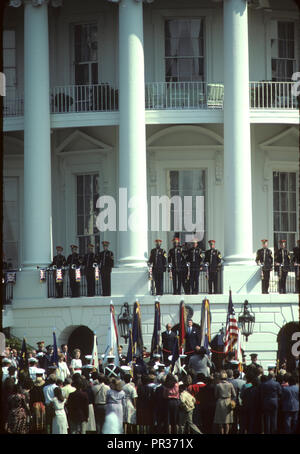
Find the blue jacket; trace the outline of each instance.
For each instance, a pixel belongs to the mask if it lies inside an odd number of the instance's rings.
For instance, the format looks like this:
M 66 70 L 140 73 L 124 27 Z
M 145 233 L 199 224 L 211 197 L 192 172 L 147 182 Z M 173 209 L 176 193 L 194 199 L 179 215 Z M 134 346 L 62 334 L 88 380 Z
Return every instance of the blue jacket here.
M 260 385 L 260 396 L 262 411 L 270 411 L 274 410 L 278 408 L 278 403 L 279 399 L 281 396 L 282 392 L 282 388 L 278 382 L 273 379 L 268 379 L 268 380 Z
M 281 407 L 282 411 L 292 412 L 296 412 L 299 411 L 299 386 L 297 385 L 290 385 L 292 386 L 287 386 L 282 388 L 282 390 Z

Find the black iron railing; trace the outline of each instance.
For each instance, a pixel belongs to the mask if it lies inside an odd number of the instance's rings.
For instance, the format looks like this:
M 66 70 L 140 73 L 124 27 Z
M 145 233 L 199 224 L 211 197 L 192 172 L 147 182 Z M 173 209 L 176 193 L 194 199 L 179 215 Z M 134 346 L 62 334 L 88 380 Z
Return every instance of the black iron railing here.
M 46 269 L 46 277 L 48 293 L 48 298 L 55 298 L 60 296 L 59 289 L 57 285 L 56 278 L 56 269 Z M 63 279 L 61 284 L 63 288 L 62 289 L 62 297 L 72 297 L 71 282 L 69 274 L 69 269 L 67 268 L 63 270 Z M 78 297 L 88 296 L 88 289 L 86 277 L 82 269 L 80 275 L 81 273 L 80 281 L 78 284 Z M 102 293 L 101 279 L 99 275 L 99 280 L 95 280 L 95 296 L 101 296 Z

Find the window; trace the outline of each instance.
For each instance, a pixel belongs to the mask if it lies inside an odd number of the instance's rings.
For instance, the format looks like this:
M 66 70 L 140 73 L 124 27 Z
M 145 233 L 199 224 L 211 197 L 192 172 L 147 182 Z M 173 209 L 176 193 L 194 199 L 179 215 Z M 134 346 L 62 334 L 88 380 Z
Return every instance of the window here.
M 6 90 L 8 98 L 13 98 L 15 94 L 16 86 L 17 82 L 16 81 L 16 52 L 15 31 L 13 30 L 4 30 L 3 35 L 3 71 L 5 75 L 6 79 Z
M 79 24 L 74 26 L 74 38 L 75 72 L 75 85 L 85 85 L 98 84 L 98 47 L 97 28 L 97 24 Z
M 171 19 L 165 21 L 165 73 L 167 82 L 196 81 L 204 81 L 204 19 L 198 19 Z
M 271 43 L 272 67 L 272 81 L 291 81 L 291 77 L 295 69 L 296 64 L 295 55 L 295 24 L 292 22 L 285 22 L 279 21 L 273 23 L 273 29 Z
M 6 261 L 11 264 L 13 268 L 17 268 L 19 264 L 18 246 L 19 232 L 19 213 L 18 190 L 18 177 L 8 177 L 4 178 L 3 191 L 3 251 L 6 257 Z
M 97 174 L 89 174 L 85 175 L 77 175 L 77 235 L 79 243 L 79 254 L 85 254 L 87 250 L 87 244 L 91 242 L 95 245 L 95 251 L 99 250 L 100 242 L 100 235 L 96 225 L 96 219 L 97 215 L 96 208 L 96 203 L 99 196 L 99 188 L 98 190 L 99 178 Z
M 169 172 L 170 199 L 174 196 L 179 196 L 182 202 L 178 209 L 173 203 L 171 206 L 171 235 L 179 236 L 182 242 L 190 242 L 195 236 L 199 239 L 202 248 L 205 249 L 205 205 L 206 183 L 206 171 L 203 169 L 196 169 L 192 170 L 173 170 Z M 176 225 L 180 224 L 180 220 L 182 220 L 182 227 L 181 231 L 176 231 Z M 188 224 L 197 224 L 197 229 L 191 229 Z M 193 196 L 189 198 L 192 203 L 187 203 L 187 199 L 184 199 L 185 196 Z
M 283 239 L 287 239 L 287 249 L 290 250 L 296 245 L 297 228 L 296 217 L 297 212 L 296 189 L 296 173 L 280 172 L 273 172 L 273 217 L 274 239 L 274 249 L 278 247 L 279 240 Z

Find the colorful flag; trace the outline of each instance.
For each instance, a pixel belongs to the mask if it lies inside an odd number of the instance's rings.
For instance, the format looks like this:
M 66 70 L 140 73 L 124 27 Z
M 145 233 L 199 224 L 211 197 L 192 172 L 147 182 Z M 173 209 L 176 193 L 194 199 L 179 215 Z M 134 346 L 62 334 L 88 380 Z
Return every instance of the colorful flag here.
M 229 300 L 227 317 L 226 326 L 226 330 L 224 348 L 224 353 L 227 354 L 228 352 L 233 350 L 233 346 L 236 344 L 238 337 L 238 331 L 239 331 L 236 317 L 232 300 L 232 294 L 230 289 L 229 294 Z
M 239 330 L 238 328 L 237 350 L 236 348 L 235 356 L 235 360 L 239 362 L 239 363 L 238 367 L 240 372 L 244 371 L 243 370 L 243 366 L 242 349 L 242 342 L 241 344 L 242 337 L 240 329 Z
M 180 354 L 184 352 L 185 346 L 186 327 L 187 323 L 187 315 L 188 311 L 185 307 L 184 301 L 180 301 L 179 318 L 179 352 Z
M 118 366 L 119 366 L 119 353 L 118 349 L 119 347 L 118 334 L 117 327 L 115 319 L 115 314 L 114 305 L 110 303 L 110 321 L 109 326 L 108 328 L 106 349 L 104 355 L 104 364 L 107 360 L 107 356 L 110 355 L 114 355 L 115 359 L 114 364 Z
M 208 350 L 209 344 L 211 341 L 211 319 L 210 304 L 208 299 L 204 299 L 202 303 L 201 314 L 201 346 L 205 347 L 207 351 Z
M 19 366 L 20 370 L 24 370 L 28 369 L 28 357 L 27 346 L 25 337 L 24 336 L 22 343 L 22 345 L 20 355 L 20 359 Z
M 160 303 L 156 300 L 155 305 L 154 322 L 154 326 L 151 345 L 151 357 L 152 359 L 154 353 L 161 353 L 161 349 L 160 345 L 161 341 L 160 337 L 161 327 Z
M 93 367 L 99 370 L 98 355 L 97 338 L 96 334 L 94 334 L 94 342 L 92 354 L 92 363 Z
M 56 338 L 55 331 L 53 331 L 53 352 L 50 359 L 51 365 L 55 365 L 58 366 L 58 356 L 57 343 Z
M 141 317 L 140 305 L 138 301 L 134 303 L 133 316 L 132 325 L 129 338 L 129 343 L 127 359 L 128 362 L 132 361 L 133 355 L 142 359 L 143 355 L 143 340 L 142 336 Z

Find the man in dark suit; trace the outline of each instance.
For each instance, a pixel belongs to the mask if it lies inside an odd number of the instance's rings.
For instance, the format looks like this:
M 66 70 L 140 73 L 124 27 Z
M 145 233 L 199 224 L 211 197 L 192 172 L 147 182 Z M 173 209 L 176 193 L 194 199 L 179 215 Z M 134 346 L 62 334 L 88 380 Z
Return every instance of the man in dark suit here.
M 72 358 L 68 350 L 68 345 L 66 344 L 62 344 L 61 347 L 61 353 L 64 355 L 65 359 L 66 362 L 68 366 L 70 365 Z
M 264 294 L 268 294 L 269 287 L 270 273 L 272 269 L 273 261 L 272 252 L 268 247 L 268 239 L 264 239 L 260 241 L 262 241 L 262 245 L 263 247 L 257 251 L 256 258 L 256 263 L 262 267 L 261 269 L 262 293 Z
M 195 325 L 191 319 L 189 319 L 187 323 L 188 323 L 188 325 L 186 331 L 185 342 L 186 340 L 185 347 L 185 352 L 188 356 L 188 357 L 194 353 L 196 346 L 200 346 L 201 340 L 200 336 L 201 336 L 200 332 L 200 328 L 199 325 Z
M 264 423 L 264 434 L 275 434 L 277 430 L 277 417 L 279 401 L 282 393 L 282 389 L 279 383 L 275 379 L 275 374 L 271 372 L 268 376 L 266 381 L 260 384 L 260 400 Z
M 170 364 L 168 357 L 173 354 L 172 353 L 174 345 L 177 339 L 177 338 L 176 334 L 172 331 L 172 326 L 169 322 L 166 326 L 166 331 L 163 332 L 162 335 L 163 358 L 165 366 Z

